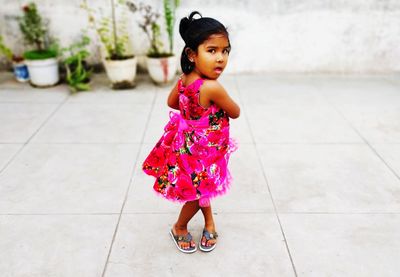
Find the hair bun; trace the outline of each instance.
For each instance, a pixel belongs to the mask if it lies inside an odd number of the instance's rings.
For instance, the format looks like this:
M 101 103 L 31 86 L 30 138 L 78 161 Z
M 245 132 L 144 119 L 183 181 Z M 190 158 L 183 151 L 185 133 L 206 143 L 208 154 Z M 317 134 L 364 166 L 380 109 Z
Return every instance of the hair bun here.
M 181 19 L 179 26 L 179 32 L 183 40 L 186 42 L 186 33 L 190 25 L 193 21 L 198 20 L 193 17 L 197 14 L 200 16 L 201 19 L 202 15 L 197 11 L 193 11 L 189 16 L 190 17 L 185 17 Z

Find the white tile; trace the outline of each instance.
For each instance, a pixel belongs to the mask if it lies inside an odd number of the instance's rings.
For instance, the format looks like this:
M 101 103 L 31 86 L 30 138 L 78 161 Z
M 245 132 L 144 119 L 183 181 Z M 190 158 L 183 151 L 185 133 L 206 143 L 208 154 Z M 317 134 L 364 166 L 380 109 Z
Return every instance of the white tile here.
M 164 127 L 166 126 L 170 119 L 170 112 L 179 113 L 179 111 L 171 109 L 166 105 L 155 105 L 152 110 L 150 116 L 149 123 L 148 121 L 146 132 L 144 138 L 144 143 L 156 144 L 157 142 L 161 137 L 164 133 Z
M 275 76 L 271 74 L 264 74 L 260 73 L 260 74 L 255 73 L 253 74 L 248 74 L 245 73 L 236 75 L 237 76 L 237 80 L 239 87 L 240 88 L 241 88 L 247 85 L 251 84 L 251 82 L 265 81 L 269 81 L 273 79 Z
M 293 276 L 293 271 L 275 215 L 261 214 L 219 214 L 214 216 L 219 237 L 217 247 L 210 253 L 197 252 L 190 255 L 179 252 L 168 233 L 172 223 L 176 220 L 176 216 L 168 214 L 157 215 L 151 214 L 138 214 L 136 215 L 123 215 L 110 258 L 105 276 L 185 276 L 189 275 L 198 276 L 234 276 L 238 275 L 257 276 Z M 197 242 L 203 226 L 202 215 L 198 214 L 189 225 L 189 230 Z
M 26 146 L 0 176 L 0 213 L 82 213 L 119 212 L 122 206 L 129 183 L 138 149 L 138 145 L 79 145 L 57 144 L 52 145 L 36 144 L 31 144 Z
M 400 143 L 400 108 L 400 97 L 399 88 L 383 77 L 370 78 L 362 77 L 333 79 L 328 82 L 322 87 L 321 91 L 327 98 L 343 115 L 360 133 L 366 140 L 372 143 Z
M 239 81 L 239 88 L 241 99 L 245 105 L 276 106 L 304 106 L 302 105 L 308 106 L 325 105 L 326 101 L 323 96 L 319 92 L 319 88 L 315 84 L 316 81 L 312 79 L 307 79 L 307 77 L 296 79 L 292 78 L 272 77 L 270 76 L 263 80 L 244 82 Z
M 378 153 L 389 166 L 395 171 L 398 176 L 400 176 L 400 144 L 373 144 L 372 146 Z
M 137 78 L 137 83 L 136 87 L 128 89 L 119 90 L 115 90 L 111 89 L 109 81 L 105 74 L 95 74 L 94 80 L 92 82 L 93 84 L 91 90 L 77 93 L 71 94 L 67 101 L 70 103 L 80 103 L 113 104 L 140 104 L 151 105 L 155 96 L 156 89 L 154 85 L 150 83 L 150 81 L 146 79 L 141 75 Z
M 29 103 L 60 103 L 68 97 L 69 93 L 67 86 L 59 86 L 47 88 L 34 88 L 26 84 L 19 84 L 14 87 L 7 88 L 3 86 L 0 87 L 0 103 L 22 103 L 26 102 Z
M 230 134 L 233 139 L 238 142 L 239 145 L 253 143 L 253 140 L 251 131 L 250 127 L 248 123 L 248 120 L 243 112 L 243 107 L 239 118 L 234 119 L 230 119 Z
M 167 101 L 169 95 L 172 88 L 166 87 L 159 87 L 156 89 L 156 93 L 155 106 L 156 106 L 160 108 L 168 108 Z
M 0 172 L 15 154 L 23 145 L 17 144 L 0 144 Z
M 0 215 L 0 246 L 2 250 L 0 256 L 0 271 L 2 276 L 88 276 L 101 276 L 107 257 L 113 233 L 118 219 L 118 215 L 4 215 Z
M 333 104 L 338 107 L 343 107 L 348 109 L 369 108 L 373 109 L 376 107 L 386 107 L 390 106 L 395 107 L 399 107 L 400 99 L 399 89 L 383 77 L 377 76 L 378 77 L 364 76 L 350 76 L 346 77 L 334 77 L 328 78 L 320 87 L 320 92 Z
M 233 77 L 229 77 L 222 80 L 218 80 L 220 84 L 221 84 L 232 99 L 238 104 L 240 104 L 240 99 L 239 92 L 236 80 L 237 79 Z
M 256 105 L 246 106 L 246 112 L 254 138 L 257 143 L 327 143 L 362 142 L 361 137 L 351 127 L 340 114 L 336 112 L 333 108 L 327 105 L 312 106 L 296 105 L 279 106 Z
M 380 105 L 378 104 L 374 107 L 361 107 L 351 106 L 353 107 L 345 106 L 339 107 L 344 116 L 359 132 L 369 143 L 400 143 L 400 100 L 397 102 L 393 102 L 388 106 Z
M 140 153 L 132 180 L 125 207 L 123 213 L 142 212 L 173 212 L 180 208 L 182 205 L 178 203 L 175 203 L 165 199 L 154 191 L 153 188 L 156 179 L 152 176 L 146 175 L 142 170 L 142 165 L 145 159 L 153 148 L 155 144 L 146 144 L 141 147 Z
M 66 84 L 59 84 L 54 86 L 42 88 L 37 88 L 32 86 L 27 82 L 23 83 L 16 81 L 14 74 L 12 72 L 8 72 L 0 71 L 0 102 L 19 102 L 42 103 L 58 103 L 64 101 L 68 96 L 70 92 Z
M 257 146 L 262 159 L 264 169 L 275 204 L 279 212 L 400 212 L 400 181 L 373 152 L 370 148 L 364 145 L 300 145 L 261 145 Z
M 384 75 L 385 80 L 389 81 L 392 84 L 396 87 L 399 88 L 400 86 L 400 74 L 397 72 L 393 72 L 392 74 L 388 74 Z
M 400 214 L 395 214 L 281 214 L 280 218 L 298 276 L 362 276 L 366 277 L 381 276 L 398 276 L 400 271 L 400 253 Z
M 31 141 L 35 143 L 132 143 L 137 143 L 141 141 L 150 109 L 150 105 L 116 104 L 112 103 L 108 104 L 101 104 L 65 103 L 57 112 L 35 136 Z
M 213 202 L 215 203 L 215 210 L 219 212 L 274 212 L 274 210 L 266 182 L 263 175 L 263 170 L 257 155 L 256 149 L 253 144 L 244 144 L 239 146 L 238 150 L 232 154 L 229 162 L 229 166 L 233 179 L 230 190 L 228 191 L 226 195 L 216 198 Z
M 141 104 L 150 105 L 153 101 L 154 96 L 155 98 L 155 92 L 152 90 L 143 91 L 143 90 L 138 91 L 134 89 L 130 90 L 116 91 L 94 91 L 83 92 L 71 95 L 68 100 L 68 103 L 86 103 L 107 104 L 111 103 L 116 104 L 120 103 L 123 104 L 131 103 L 133 105 Z
M 40 127 L 57 107 L 59 104 L 49 104 L 27 103 L 0 103 L 0 143 L 25 143 Z

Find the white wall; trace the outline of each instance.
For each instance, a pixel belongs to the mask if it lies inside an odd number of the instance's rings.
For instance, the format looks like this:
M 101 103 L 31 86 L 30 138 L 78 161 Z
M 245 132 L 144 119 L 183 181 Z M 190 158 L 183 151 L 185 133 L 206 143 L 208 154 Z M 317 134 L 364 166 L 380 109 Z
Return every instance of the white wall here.
M 344 72 L 371 73 L 400 71 L 400 0 L 249 0 L 245 1 L 223 0 L 181 0 L 181 5 L 177 12 L 176 37 L 175 42 L 176 54 L 180 54 L 183 43 L 177 30 L 180 17 L 188 14 L 193 10 L 198 10 L 205 16 L 215 17 L 227 26 L 230 32 L 233 49 L 227 71 L 232 73 L 243 72 Z M 85 11 L 79 8 L 80 0 L 36 0 L 38 5 L 44 16 L 50 19 L 50 27 L 52 34 L 57 36 L 64 46 L 79 36 L 82 29 L 87 28 L 87 17 Z M 15 20 L 8 19 L 10 16 L 21 15 L 20 7 L 28 1 L 12 1 L 0 0 L 0 32 L 5 35 L 5 39 L 19 51 L 24 49 L 18 27 Z M 131 34 L 132 50 L 137 55 L 144 55 L 148 46 L 145 36 L 137 26 L 135 15 L 128 12 L 129 23 Z M 109 11 L 109 0 L 88 0 L 89 4 L 103 8 L 105 12 Z M 92 42 L 92 62 L 100 60 L 94 35 Z M 145 2 L 154 5 L 162 12 L 162 0 L 145 0 Z

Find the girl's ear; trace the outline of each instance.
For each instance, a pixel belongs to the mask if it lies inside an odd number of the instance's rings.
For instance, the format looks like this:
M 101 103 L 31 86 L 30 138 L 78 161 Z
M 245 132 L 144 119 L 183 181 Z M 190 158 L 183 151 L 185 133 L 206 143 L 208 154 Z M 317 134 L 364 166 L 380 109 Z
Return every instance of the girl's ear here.
M 192 48 L 187 47 L 185 50 L 187 56 L 190 62 L 194 62 L 194 58 L 196 57 L 196 52 L 191 49 Z

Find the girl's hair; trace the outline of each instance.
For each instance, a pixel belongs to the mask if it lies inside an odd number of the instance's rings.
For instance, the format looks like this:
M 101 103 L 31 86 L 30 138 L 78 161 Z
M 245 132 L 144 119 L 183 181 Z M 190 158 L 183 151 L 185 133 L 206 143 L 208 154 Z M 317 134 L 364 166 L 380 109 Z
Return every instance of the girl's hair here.
M 179 32 L 181 36 L 185 43 L 181 56 L 181 66 L 183 73 L 187 74 L 193 71 L 194 67 L 194 63 L 190 62 L 187 52 L 187 47 L 196 52 L 197 52 L 198 46 L 208 39 L 211 35 L 218 34 L 222 34 L 226 36 L 229 42 L 229 36 L 228 32 L 226 28 L 223 24 L 216 20 L 212 18 L 207 17 L 203 17 L 199 12 L 193 11 L 189 16 L 181 19 L 179 27 Z M 197 13 L 201 18 L 195 19 L 194 17 Z

